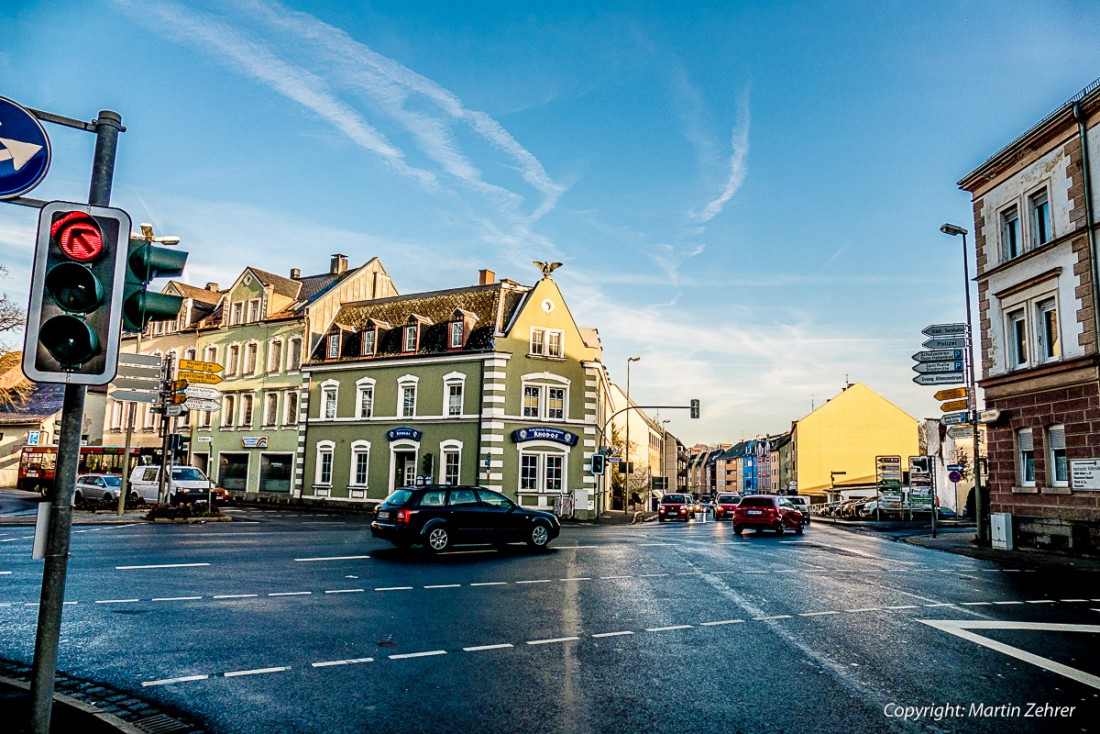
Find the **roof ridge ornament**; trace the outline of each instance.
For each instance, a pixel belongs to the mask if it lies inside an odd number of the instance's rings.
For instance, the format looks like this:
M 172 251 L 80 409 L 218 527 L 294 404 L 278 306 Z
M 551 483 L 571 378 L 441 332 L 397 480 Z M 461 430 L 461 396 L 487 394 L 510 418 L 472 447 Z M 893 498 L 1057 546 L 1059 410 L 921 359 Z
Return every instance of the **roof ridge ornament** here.
M 534 265 L 540 269 L 543 275 L 544 279 L 549 279 L 552 272 L 564 264 L 560 262 L 549 263 L 540 261 L 532 261 Z

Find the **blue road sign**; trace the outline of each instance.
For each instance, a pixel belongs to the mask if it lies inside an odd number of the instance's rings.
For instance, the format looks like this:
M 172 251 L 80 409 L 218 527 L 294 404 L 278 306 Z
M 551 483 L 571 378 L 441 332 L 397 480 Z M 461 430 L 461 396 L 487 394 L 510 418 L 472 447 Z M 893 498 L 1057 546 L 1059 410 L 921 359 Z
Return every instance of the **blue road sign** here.
M 0 199 L 14 198 L 28 192 L 40 183 L 48 171 L 51 155 L 50 143 L 45 131 L 36 117 L 20 105 L 4 97 L 0 97 Z

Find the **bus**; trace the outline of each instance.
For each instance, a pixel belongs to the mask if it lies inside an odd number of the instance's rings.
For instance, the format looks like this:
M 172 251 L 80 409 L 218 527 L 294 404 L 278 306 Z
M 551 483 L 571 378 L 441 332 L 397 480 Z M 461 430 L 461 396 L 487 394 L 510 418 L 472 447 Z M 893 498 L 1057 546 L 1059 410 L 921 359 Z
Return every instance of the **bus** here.
M 58 446 L 24 446 L 21 451 L 19 463 L 17 486 L 20 490 L 38 492 L 45 496 L 54 486 Z M 98 473 L 122 475 L 125 449 L 117 446 L 82 446 L 80 452 L 80 458 L 77 474 Z M 151 447 L 131 447 L 127 475 L 139 464 L 149 464 L 154 462 L 159 449 Z

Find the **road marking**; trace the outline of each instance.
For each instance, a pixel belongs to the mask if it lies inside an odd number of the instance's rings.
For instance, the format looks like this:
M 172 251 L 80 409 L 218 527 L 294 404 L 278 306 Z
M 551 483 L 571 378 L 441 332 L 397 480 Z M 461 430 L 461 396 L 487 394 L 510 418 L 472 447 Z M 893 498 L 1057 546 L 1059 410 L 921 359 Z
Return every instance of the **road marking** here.
M 333 561 L 370 559 L 370 555 L 355 555 L 353 556 L 318 557 L 306 558 L 295 558 L 294 562 L 316 562 Z
M 674 543 L 642 543 L 637 545 L 637 547 L 675 547 L 680 544 Z
M 110 600 L 98 600 L 94 602 L 97 604 L 127 603 L 136 603 L 140 601 L 140 599 L 114 599 Z
M 566 550 L 589 549 L 595 549 L 600 546 L 594 545 L 587 545 L 567 546 L 555 545 L 555 550 Z
M 250 598 L 254 598 L 258 596 L 258 594 L 234 594 L 232 595 L 216 595 L 211 598 L 216 599 L 227 599 Z
M 374 658 L 368 658 L 351 659 L 317 662 L 311 663 L 311 666 L 315 668 L 369 663 L 374 661 Z
M 407 590 L 411 590 L 415 587 L 409 586 L 398 586 L 394 587 L 378 587 L 374 589 L 374 591 L 383 592 L 388 591 Z
M 959 604 L 961 606 L 988 606 L 993 604 L 990 602 L 964 602 Z
M 1028 600 L 1027 603 L 1030 604 L 1052 604 L 1057 602 L 1054 600 L 1042 599 L 1044 600 Z
M 542 579 L 538 580 L 522 580 L 513 582 L 516 584 L 531 584 L 550 583 L 554 580 L 550 579 Z
M 432 651 L 402 654 L 398 654 L 387 656 L 392 660 L 406 659 L 442 655 L 446 654 L 446 650 L 436 650 Z
M 290 665 L 289 666 L 275 667 L 240 671 L 228 672 L 222 674 L 225 678 L 247 676 L 267 674 L 287 671 L 291 669 Z
M 587 581 L 593 579 L 590 577 L 570 577 L 566 578 L 562 578 L 559 580 L 565 582 L 574 581 Z
M 667 573 L 655 573 L 651 574 L 643 574 L 639 575 L 639 578 L 649 578 L 666 577 L 670 575 Z
M 1071 632 L 1100 633 L 1100 625 L 1087 625 L 1043 623 L 956 620 L 917 620 L 940 630 L 1018 659 L 1100 690 L 1100 677 L 1062 664 L 975 633 L 969 630 L 1020 630 L 1050 632 Z
M 612 580 L 629 579 L 634 577 L 631 575 L 620 575 L 616 576 L 608 576 L 600 577 L 601 580 Z
M 474 652 L 501 649 L 512 648 L 515 646 L 506 642 L 501 644 L 485 645 L 481 646 L 467 647 L 463 648 L 464 651 L 469 652 Z
M 161 686 L 176 683 L 206 680 L 210 677 L 207 675 L 193 675 L 153 681 L 147 681 L 142 683 L 142 687 Z
M 0 571 L 0 575 L 10 575 L 14 572 L 10 571 Z
M 743 623 L 746 621 L 742 619 L 730 619 L 728 620 L 723 620 L 707 622 L 700 623 L 700 626 L 717 626 Z
M 837 611 L 821 611 L 819 612 L 804 613 L 797 615 L 803 617 L 818 616 L 831 615 L 836 615 L 840 613 Z
M 500 581 L 494 582 L 476 582 L 468 584 L 472 587 L 494 586 L 507 585 L 509 582 Z
M 540 645 L 580 640 L 575 636 L 570 637 L 566 637 L 547 639 L 527 641 L 526 645 Z
M 180 597 L 170 597 L 152 598 L 151 601 L 154 602 L 177 601 L 192 600 L 200 600 L 204 597 L 200 596 L 184 596 Z
M 188 567 L 203 567 L 210 566 L 210 563 L 180 563 L 176 564 L 166 564 L 144 565 L 116 566 L 116 570 L 130 570 L 153 569 L 181 568 Z
M 1061 599 L 1060 602 L 1067 603 L 1086 603 L 1090 600 L 1084 599 Z
M 792 618 L 791 615 L 776 615 L 772 616 L 753 617 L 753 621 L 768 621 L 773 620 L 788 619 Z
M 992 604 L 999 605 L 1021 605 L 1025 602 L 1019 601 L 996 601 Z
M 441 584 L 437 585 L 427 585 L 422 588 L 426 589 L 438 589 L 459 588 L 463 585 L 460 584 Z
M 919 608 L 915 605 L 899 605 L 897 606 L 892 606 L 884 607 L 884 609 L 889 610 L 902 610 Z
M 693 625 L 671 625 L 662 627 L 646 628 L 645 631 L 650 632 L 659 632 L 679 630 L 687 629 L 691 629 Z
M 621 631 L 617 632 L 596 633 L 591 635 L 592 638 L 604 638 L 608 637 L 623 636 L 632 635 L 635 633 L 632 631 Z
M 313 593 L 309 591 L 297 591 L 295 592 L 277 592 L 269 593 L 268 596 L 272 597 L 299 596 L 310 595 Z
M 875 611 L 881 611 L 881 608 L 860 608 L 856 609 L 847 609 L 843 611 L 850 613 L 857 613 Z
M 324 591 L 325 594 L 334 594 L 357 593 L 363 593 L 365 590 L 361 588 L 357 588 L 353 589 L 349 589 L 327 590 Z

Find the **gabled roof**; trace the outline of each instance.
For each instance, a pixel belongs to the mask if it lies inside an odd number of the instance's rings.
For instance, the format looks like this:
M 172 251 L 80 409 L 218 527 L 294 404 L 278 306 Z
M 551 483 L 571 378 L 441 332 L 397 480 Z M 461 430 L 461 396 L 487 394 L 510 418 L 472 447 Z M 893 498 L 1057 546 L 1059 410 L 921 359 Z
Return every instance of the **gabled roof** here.
M 463 351 L 480 351 L 492 348 L 494 338 L 510 320 L 531 288 L 501 281 L 492 284 L 406 295 L 344 304 L 334 319 L 334 327 L 344 334 L 341 344 L 341 359 L 359 359 L 361 349 L 361 333 L 369 322 L 392 324 L 393 328 L 380 331 L 375 346 L 375 357 L 403 355 L 402 329 L 411 320 L 421 323 L 417 355 L 452 352 L 448 348 L 448 324 L 457 310 L 471 313 L 478 319 L 466 338 Z M 314 351 L 311 360 L 322 361 L 325 355 L 324 341 Z
M 217 305 L 223 294 L 221 291 L 212 291 L 205 288 L 201 288 L 184 283 L 180 281 L 172 280 L 168 283 L 173 287 L 185 298 L 190 298 L 198 302 L 209 305 L 212 307 Z
M 290 298 L 297 299 L 302 289 L 302 283 L 293 279 L 281 276 L 249 266 L 248 270 L 254 274 L 261 283 L 272 288 L 275 293 Z

